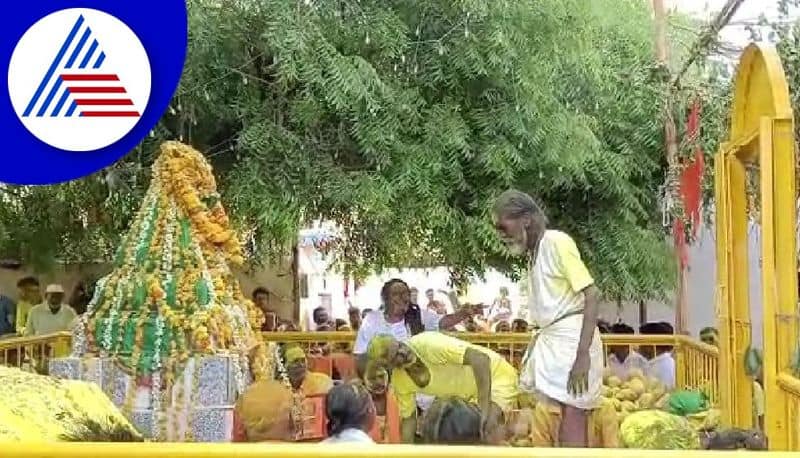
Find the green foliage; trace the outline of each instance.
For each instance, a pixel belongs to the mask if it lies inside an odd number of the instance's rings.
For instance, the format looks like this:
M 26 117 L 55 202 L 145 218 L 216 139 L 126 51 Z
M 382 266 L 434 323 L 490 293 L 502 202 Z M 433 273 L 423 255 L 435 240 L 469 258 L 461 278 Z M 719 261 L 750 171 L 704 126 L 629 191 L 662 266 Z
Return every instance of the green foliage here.
M 8 192 L 25 191 L 25 210 L 10 205 L 0 211 L 0 249 L 30 259 L 59 256 L 109 257 L 141 196 L 147 178 L 137 164 L 149 165 L 154 143 L 176 137 L 201 148 L 215 165 L 226 206 L 248 240 L 256 260 L 283 255 L 303 224 L 319 218 L 337 221 L 346 234 L 341 258 L 345 270 L 358 274 L 395 265 L 440 264 L 452 266 L 456 279 L 481 272 L 489 265 L 512 271 L 520 266 L 503 255 L 488 212 L 494 197 L 509 186 L 528 191 L 542 201 L 554 226 L 573 234 L 604 293 L 616 298 L 658 297 L 672 288 L 674 270 L 661 220 L 658 189 L 664 182 L 662 119 L 664 84 L 653 64 L 650 3 L 643 0 L 451 0 L 233 1 L 189 0 L 190 45 L 184 76 L 171 108 L 151 137 L 122 163 L 109 199 L 106 185 L 97 176 L 51 188 L 13 188 Z M 87 222 L 73 221 L 86 213 L 102 215 Z

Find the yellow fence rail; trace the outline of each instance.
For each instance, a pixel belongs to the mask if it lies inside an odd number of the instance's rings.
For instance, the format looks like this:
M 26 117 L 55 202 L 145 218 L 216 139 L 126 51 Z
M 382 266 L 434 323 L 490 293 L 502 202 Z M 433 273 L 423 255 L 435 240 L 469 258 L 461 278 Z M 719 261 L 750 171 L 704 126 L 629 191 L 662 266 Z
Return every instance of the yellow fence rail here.
M 53 334 L 29 337 L 13 337 L 0 339 L 0 364 L 9 366 L 32 369 L 42 372 L 46 370 L 47 362 L 50 358 L 66 356 L 70 352 L 71 336 L 70 332 L 62 332 Z
M 676 360 L 676 384 L 679 388 L 700 389 L 707 393 L 712 403 L 716 403 L 719 397 L 718 362 L 719 356 L 716 348 L 702 343 L 685 336 L 661 336 L 615 335 L 608 334 L 601 336 L 606 356 L 612 347 L 626 346 L 633 350 L 640 350 L 644 347 L 656 347 L 661 346 L 672 347 Z M 0 340 L 0 364 L 18 367 L 31 365 L 41 371 L 45 369 L 47 358 L 65 356 L 69 351 L 71 337 L 69 333 L 58 333 L 44 336 L 8 338 Z M 310 353 L 350 353 L 355 339 L 355 332 L 325 332 L 315 333 L 293 332 L 273 332 L 261 334 L 265 341 L 281 344 L 296 343 Z M 506 356 L 513 364 L 518 365 L 530 341 L 530 335 L 526 333 L 454 333 L 457 337 L 475 344 L 488 347 Z
M 787 450 L 800 450 L 800 379 L 784 372 L 778 375 L 777 384 L 782 393 L 788 401 L 785 406 L 775 406 L 775 408 L 782 409 L 785 420 L 784 428 L 787 430 Z
M 654 458 L 721 457 L 730 456 L 729 452 L 687 451 L 655 451 L 624 449 L 579 449 L 488 447 L 391 445 L 357 446 L 346 444 L 321 446 L 317 444 L 202 444 L 180 443 L 137 443 L 131 444 L 85 443 L 31 444 L 3 444 L 3 457 L 14 458 L 167 458 L 264 458 L 305 458 L 311 456 L 319 458 L 371 458 L 377 456 L 388 458 L 417 458 L 421 456 L 429 458 L 483 458 L 489 456 L 500 458 L 634 458 Z M 775 452 L 747 452 L 747 458 L 797 458 L 797 453 Z
M 680 335 L 667 336 L 618 335 L 604 334 L 602 338 L 604 354 L 608 355 L 611 348 L 617 346 L 626 346 L 633 350 L 640 350 L 644 347 L 657 347 L 661 346 L 672 347 L 676 362 L 676 386 L 685 389 L 701 389 L 708 395 L 713 405 L 719 401 L 719 390 L 718 367 L 719 353 L 716 347 L 704 344 L 689 337 Z M 280 344 L 298 344 L 310 353 L 326 353 L 349 352 L 355 339 L 355 332 L 323 332 L 315 333 L 289 332 L 277 333 L 262 333 L 263 340 Z M 517 366 L 530 341 L 530 334 L 524 333 L 452 333 L 457 337 L 475 344 L 485 346 L 501 353 Z

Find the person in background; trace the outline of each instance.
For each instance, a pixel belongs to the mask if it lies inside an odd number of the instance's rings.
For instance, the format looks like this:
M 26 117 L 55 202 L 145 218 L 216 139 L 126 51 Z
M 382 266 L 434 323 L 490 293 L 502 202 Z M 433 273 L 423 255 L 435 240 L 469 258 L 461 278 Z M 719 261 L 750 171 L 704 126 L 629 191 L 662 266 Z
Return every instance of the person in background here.
M 443 398 L 435 401 L 423 419 L 422 433 L 423 443 L 437 445 L 480 445 L 484 443 L 481 427 L 481 412 L 477 405 L 469 403 L 459 398 Z
M 330 390 L 326 398 L 326 411 L 328 422 L 327 430 L 329 437 L 321 442 L 324 444 L 337 443 L 354 443 L 373 444 L 374 442 L 369 434 L 376 420 L 376 410 L 371 398 L 370 394 L 361 381 L 353 380 L 336 386 Z
M 75 310 L 76 314 L 80 315 L 86 312 L 86 308 L 91 300 L 89 293 L 89 281 L 84 279 L 78 282 L 73 289 L 68 302 L 71 307 Z
M 497 333 L 510 333 L 511 331 L 511 326 L 509 322 L 507 321 L 500 321 L 495 323 L 493 327 L 493 331 Z
M 545 437 L 547 443 L 536 446 L 587 447 L 589 443 L 589 415 L 599 405 L 604 362 L 602 345 L 597 327 L 599 294 L 593 278 L 582 260 L 576 242 L 566 233 L 548 228 L 548 218 L 531 196 L 516 190 L 509 190 L 499 195 L 492 210 L 496 231 L 510 254 L 526 258 L 528 264 L 531 289 L 528 308 L 530 319 L 538 330 L 533 336 L 521 367 L 520 390 L 537 396 L 537 405 L 550 410 L 550 414 L 542 418 L 547 423 L 536 425 L 536 430 L 558 432 Z
M 252 301 L 262 312 L 264 314 L 265 320 L 261 328 L 261 332 L 271 332 L 276 330 L 278 326 L 278 314 L 272 309 L 271 302 L 271 294 L 265 287 L 257 287 L 252 293 Z
M 518 318 L 513 320 L 512 325 L 512 332 L 515 333 L 526 333 L 528 330 L 528 323 L 523 319 Z
M 333 381 L 328 375 L 317 372 L 313 372 L 308 370 L 306 355 L 300 347 L 294 346 L 285 348 L 284 357 L 288 379 L 294 390 L 300 390 L 306 396 L 318 395 L 327 393 L 333 387 Z
M 366 316 L 373 312 L 373 309 L 371 308 L 365 308 L 365 309 L 361 311 L 361 316 L 362 322 L 366 317 Z
M 16 332 L 21 335 L 24 335 L 25 326 L 30 309 L 34 306 L 42 302 L 42 299 L 39 281 L 35 277 L 30 276 L 21 278 L 17 283 L 18 296 L 19 298 L 16 310 L 15 324 Z
M 499 297 L 496 298 L 489 309 L 488 314 L 489 322 L 493 324 L 502 321 L 506 321 L 510 320 L 512 313 L 511 302 L 509 296 L 509 292 L 507 287 L 501 287 L 499 291 Z
M 411 305 L 419 307 L 419 290 L 415 287 L 411 287 L 409 291 L 409 301 Z
M 16 305 L 12 299 L 7 296 L 0 294 L 0 336 L 15 334 L 15 321 Z
M 607 362 L 608 368 L 618 377 L 623 380 L 627 379 L 628 373 L 633 369 L 638 369 L 644 372 L 648 366 L 648 362 L 646 358 L 636 351 L 632 351 L 629 345 L 615 345 L 609 347 L 609 356 Z M 635 330 L 630 326 L 624 323 L 617 323 L 610 327 L 610 334 L 631 335 L 635 334 Z
M 337 317 L 334 321 L 334 328 L 336 331 L 340 331 L 342 327 L 347 326 L 349 326 L 347 320 L 342 319 Z
M 755 349 L 759 363 L 753 378 L 753 422 L 760 431 L 764 431 L 765 395 L 763 385 L 763 359 L 760 350 Z
M 315 326 L 315 331 L 322 331 L 321 327 L 326 326 L 328 331 L 332 329 L 331 321 L 330 316 L 327 309 L 321 306 L 319 306 L 313 310 L 312 314 L 312 318 Z
M 598 329 L 601 334 L 606 334 L 611 333 L 611 326 L 607 321 L 600 319 L 602 320 L 598 320 Z
M 719 343 L 719 335 L 718 330 L 714 327 L 705 327 L 700 331 L 699 336 L 700 341 L 706 344 L 718 347 Z
M 237 400 L 234 409 L 233 442 L 290 442 L 295 439 L 294 422 L 292 415 L 294 397 L 292 391 L 280 380 L 265 379 L 251 384 Z
M 428 310 L 424 310 L 410 303 L 410 288 L 402 279 L 391 279 L 384 284 L 381 290 L 382 309 L 368 313 L 364 319 L 356 337 L 353 349 L 353 353 L 356 359 L 356 366 L 358 375 L 364 377 L 366 367 L 368 346 L 373 338 L 382 334 L 389 334 L 402 343 L 422 331 L 452 330 L 458 324 L 472 317 L 473 309 L 466 307 L 451 315 L 440 316 Z M 425 410 L 434 399 L 429 396 L 420 395 L 417 399 L 419 408 Z
M 366 315 L 358 332 L 354 346 L 353 352 L 357 359 L 359 374 L 363 375 L 366 364 L 366 354 L 369 343 L 376 335 L 389 334 L 402 343 L 412 336 L 424 331 L 451 330 L 458 324 L 470 318 L 473 312 L 472 308 L 464 307 L 454 314 L 440 316 L 430 311 L 414 307 L 410 302 L 410 289 L 404 281 L 399 279 L 393 279 L 386 282 L 381 289 L 381 297 L 383 304 L 382 310 L 373 311 Z
M 361 313 L 358 308 L 351 305 L 348 309 L 348 319 L 350 327 L 353 331 L 357 331 L 360 327 L 362 319 Z
M 52 284 L 46 287 L 45 296 L 45 302 L 32 307 L 27 318 L 24 335 L 29 336 L 42 335 L 54 333 L 62 331 L 70 331 L 73 320 L 77 317 L 75 310 L 70 306 L 63 303 L 64 297 L 65 296 L 63 287 L 59 284 Z
M 517 372 L 502 356 L 490 350 L 438 332 L 423 332 L 412 337 L 404 342 L 400 342 L 392 336 L 383 334 L 372 339 L 367 352 L 368 356 L 367 373 L 377 370 L 385 369 L 390 372 L 392 388 L 396 392 L 401 419 L 401 433 L 404 443 L 412 443 L 415 437 L 417 407 L 414 401 L 416 395 L 424 394 L 438 398 L 454 397 L 477 404 L 481 413 L 482 431 L 487 434 L 505 423 L 505 418 L 517 405 Z
M 675 360 L 672 354 L 673 347 L 669 345 L 658 345 L 654 346 L 640 346 L 640 352 L 648 361 L 645 371 L 645 375 L 657 379 L 663 383 L 667 389 L 674 389 L 676 381 L 675 378 Z M 661 336 L 674 334 L 673 328 L 669 323 L 661 322 L 660 323 L 652 322 L 641 326 L 639 331 L 641 335 L 659 335 Z
M 444 316 L 447 312 L 447 308 L 445 304 L 439 300 L 435 299 L 435 293 L 433 289 L 427 289 L 426 292 L 426 297 L 428 301 L 426 309 L 440 316 Z

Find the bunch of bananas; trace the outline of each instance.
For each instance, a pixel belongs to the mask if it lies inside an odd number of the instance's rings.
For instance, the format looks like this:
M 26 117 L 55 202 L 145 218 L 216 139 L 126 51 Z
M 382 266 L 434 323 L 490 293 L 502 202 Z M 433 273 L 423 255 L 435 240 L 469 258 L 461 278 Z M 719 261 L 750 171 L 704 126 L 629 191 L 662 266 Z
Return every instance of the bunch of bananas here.
M 90 422 L 110 430 L 127 431 L 133 436 L 141 436 L 97 385 L 88 382 L 62 380 L 27 372 L 14 368 L 0 366 L 0 380 L 3 380 L 4 389 L 0 391 L 0 441 L 57 441 L 72 434 L 74 427 Z

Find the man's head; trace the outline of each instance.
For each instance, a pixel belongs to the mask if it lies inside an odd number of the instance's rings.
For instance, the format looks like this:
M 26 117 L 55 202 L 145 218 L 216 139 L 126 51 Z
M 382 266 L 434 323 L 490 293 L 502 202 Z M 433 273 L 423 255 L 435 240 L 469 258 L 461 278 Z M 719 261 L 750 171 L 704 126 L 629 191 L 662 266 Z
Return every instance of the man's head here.
M 384 367 L 390 370 L 396 368 L 408 366 L 416 361 L 416 356 L 408 346 L 396 340 L 393 336 L 383 334 L 373 337 L 368 346 L 367 355 L 369 360 L 374 362 L 377 367 Z
M 630 347 L 627 345 L 615 345 L 609 347 L 610 352 L 616 357 L 619 362 L 623 362 L 628 356 L 630 352 Z M 611 334 L 631 335 L 635 334 L 635 330 L 630 326 L 624 323 L 616 323 L 610 327 Z
M 511 326 L 509 322 L 504 320 L 500 321 L 495 324 L 495 332 L 502 333 L 506 333 L 511 332 Z
M 409 302 L 412 304 L 418 304 L 419 298 L 419 290 L 415 287 L 411 287 L 409 291 Z
M 328 310 L 321 306 L 314 309 L 312 313 L 312 317 L 314 322 L 318 327 L 320 326 L 329 324 L 330 320 Z
M 429 301 L 433 301 L 435 297 L 435 293 L 433 289 L 427 289 L 425 293 L 426 297 L 428 300 Z
M 360 380 L 351 380 L 335 386 L 326 395 L 326 415 L 328 420 L 327 431 L 330 436 L 335 436 L 348 429 L 357 429 L 367 433 L 373 428 L 376 418 L 376 409 L 369 391 Z
M 705 327 L 700 331 L 699 336 L 701 342 L 714 346 L 718 346 L 719 342 L 719 335 L 718 330 L 714 327 Z
M 669 323 L 663 322 L 650 322 L 641 326 L 639 331 L 641 335 L 664 336 L 673 334 L 673 328 Z M 659 345 L 655 346 L 647 345 L 640 346 L 640 353 L 648 359 L 651 359 L 658 355 L 672 351 L 672 346 L 666 345 Z
M 252 295 L 252 299 L 255 305 L 260 309 L 265 312 L 269 310 L 270 306 L 270 292 L 266 288 L 262 287 L 258 287 L 253 291 Z
M 41 301 L 41 293 L 39 281 L 35 277 L 29 276 L 21 279 L 17 282 L 17 286 L 19 298 L 30 303 L 37 303 Z
M 517 333 L 523 333 L 527 332 L 528 324 L 526 320 L 519 318 L 513 320 L 512 325 L 512 332 Z
M 286 366 L 287 376 L 291 385 L 295 389 L 299 389 L 305 379 L 307 372 L 307 362 L 305 353 L 299 346 L 289 346 L 284 353 L 284 358 Z
M 385 283 L 381 290 L 381 297 L 386 311 L 388 315 L 399 317 L 404 316 L 408 309 L 410 304 L 410 290 L 408 286 L 403 280 L 397 279 L 392 279 Z
M 348 307 L 348 320 L 351 328 L 356 329 L 360 326 L 361 320 L 361 311 L 356 307 Z
M 51 310 L 58 310 L 63 302 L 64 296 L 64 289 L 62 285 L 58 284 L 52 284 L 47 286 L 45 293 L 45 298 Z
M 493 208 L 494 221 L 496 231 L 510 253 L 517 256 L 523 255 L 531 250 L 547 228 L 547 219 L 544 213 L 531 196 L 516 190 L 508 190 L 501 194 L 497 199 Z

